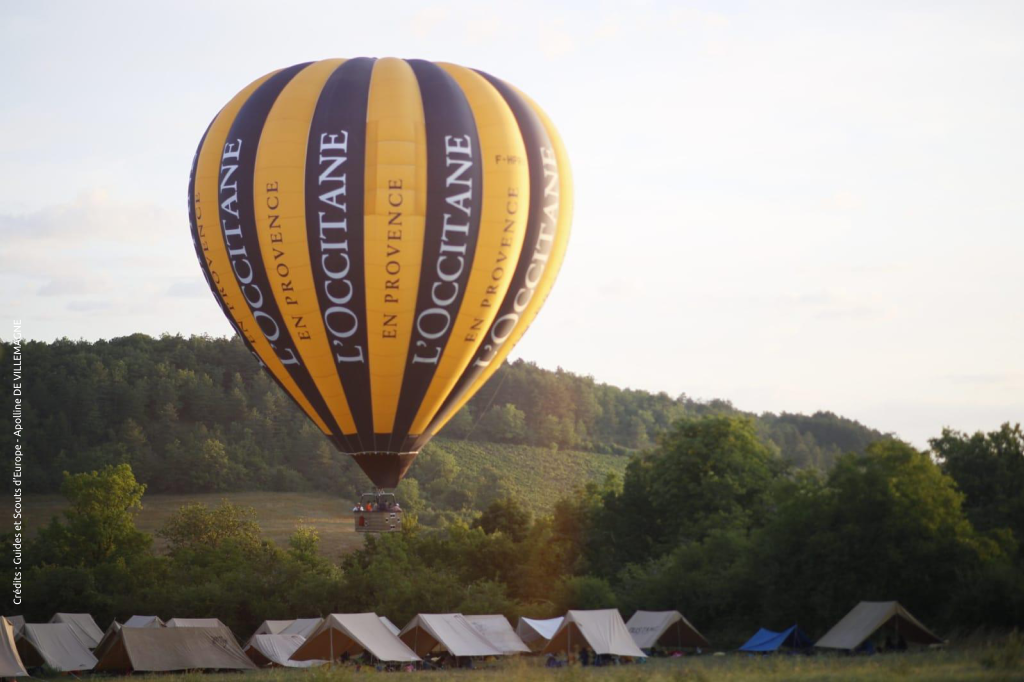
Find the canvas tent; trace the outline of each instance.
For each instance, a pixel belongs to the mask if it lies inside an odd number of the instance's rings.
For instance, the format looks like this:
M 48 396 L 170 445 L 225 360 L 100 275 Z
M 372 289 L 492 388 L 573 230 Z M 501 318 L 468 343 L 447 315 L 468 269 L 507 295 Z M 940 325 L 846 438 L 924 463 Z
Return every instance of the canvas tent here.
M 508 620 L 502 615 L 465 615 L 466 620 L 489 642 L 505 654 L 529 653 L 530 649 L 517 635 Z
M 148 628 L 163 627 L 166 625 L 159 617 L 155 616 L 133 615 L 123 624 L 123 627 L 136 628 Z
M 394 634 L 398 636 L 400 632 L 400 628 L 399 628 L 391 621 L 385 616 L 379 616 L 379 618 L 384 625 Z
M 122 628 L 113 642 L 96 665 L 96 671 L 159 672 L 206 669 L 223 670 L 250 670 L 256 667 L 242 651 L 231 632 L 226 628 L 179 627 L 175 628 Z
M 798 626 L 794 625 L 781 632 L 777 632 L 762 628 L 752 637 L 738 649 L 742 652 L 774 652 L 781 648 L 800 649 L 805 649 L 812 646 L 812 642 Z
M 291 656 L 293 661 L 320 660 L 336 660 L 346 653 L 350 656 L 357 656 L 365 651 L 375 659 L 386 662 L 418 662 L 420 658 L 384 625 L 375 613 L 363 613 L 361 614 L 331 614 L 323 622 Z
M 45 665 L 62 672 L 91 670 L 98 663 L 96 659 L 69 624 L 65 623 L 51 623 L 47 624 L 26 624 L 17 642 L 17 649 L 22 661 L 26 667 L 35 667 Z
M 307 639 L 320 625 L 324 620 L 321 618 L 305 618 L 294 620 L 278 634 L 297 635 Z
M 166 622 L 166 627 L 171 628 L 227 628 L 218 618 L 172 618 Z
M 460 614 L 418 614 L 401 630 L 400 639 L 420 657 L 434 650 L 441 649 L 456 657 L 469 656 L 498 656 L 504 654 L 483 636 Z
M 644 650 L 659 645 L 665 647 L 709 647 L 710 643 L 680 612 L 675 610 L 654 612 L 650 611 L 636 611 L 626 625 L 637 646 Z
M 570 610 L 566 615 L 562 624 L 543 650 L 544 653 L 573 652 L 585 645 L 596 654 L 602 655 L 606 654 L 633 657 L 644 657 L 645 655 L 636 645 L 617 609 L 606 609 L 602 610 Z
M 815 643 L 815 647 L 849 650 L 855 650 L 877 631 L 884 628 L 888 632 L 892 632 L 894 641 L 902 638 L 908 642 L 923 644 L 935 644 L 943 642 L 896 601 L 878 602 L 870 602 L 862 601 L 820 639 Z
M 90 650 L 97 646 L 104 635 L 104 631 L 100 628 L 90 614 L 82 613 L 57 613 L 51 618 L 50 623 L 61 623 L 68 624 L 79 638 Z
M 98 659 L 102 658 L 103 654 L 108 650 L 120 630 L 123 626 L 115 620 L 110 625 L 107 629 L 103 637 L 97 646 L 93 651 L 94 656 Z
M 29 676 L 27 672 L 16 647 L 14 626 L 6 617 L 0 620 L 0 678 Z
M 299 635 L 291 634 L 256 634 L 251 638 L 244 651 L 257 667 L 308 667 L 325 664 L 326 660 L 316 660 L 298 661 L 290 660 L 295 651 L 305 642 L 305 638 Z
M 14 628 L 14 632 L 17 637 L 21 632 L 26 622 L 24 616 L 18 615 L 13 616 L 8 616 L 6 617 L 11 623 Z
M 517 634 L 524 643 L 533 646 L 543 646 L 551 639 L 561 626 L 563 621 L 563 617 L 559 617 L 550 619 L 532 619 L 524 617 L 520 617 L 516 630 Z
M 296 621 L 293 620 L 265 620 L 253 634 L 253 636 L 260 635 L 279 634 Z

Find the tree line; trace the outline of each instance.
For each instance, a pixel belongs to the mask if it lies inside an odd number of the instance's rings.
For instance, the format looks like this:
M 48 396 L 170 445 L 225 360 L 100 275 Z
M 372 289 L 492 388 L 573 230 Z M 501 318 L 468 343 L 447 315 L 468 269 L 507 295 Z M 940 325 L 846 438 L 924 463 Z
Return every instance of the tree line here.
M 318 490 L 346 495 L 357 494 L 368 482 L 347 457 L 337 453 L 283 392 L 264 373 L 238 339 L 137 335 L 93 342 L 62 339 L 50 343 L 30 341 L 22 346 L 27 368 L 25 407 L 34 472 L 25 485 L 30 492 L 57 492 L 64 472 L 79 473 L 127 462 L 153 494 L 259 490 L 290 491 Z M 506 363 L 439 435 L 444 438 L 568 449 L 624 456 L 652 446 L 673 421 L 690 417 L 743 414 L 725 400 L 702 401 L 610 386 L 570 372 L 543 370 L 528 362 Z M 798 466 L 827 470 L 842 452 L 861 452 L 884 434 L 830 413 L 820 412 L 813 415 L 753 415 L 759 437 L 782 458 Z M 12 434 L 0 435 L 2 447 L 12 446 Z M 414 475 L 424 484 L 433 483 L 414 468 Z M 0 352 L 6 358 L 12 346 L 3 343 Z M 10 373 L 9 363 L 3 361 L 1 373 Z
M 624 477 L 592 483 L 559 500 L 550 514 L 533 515 L 513 496 L 493 498 L 481 514 L 443 519 L 436 529 L 421 527 L 411 512 L 402 532 L 365 540 L 365 545 L 336 564 L 321 556 L 315 531 L 298 527 L 285 548 L 262 540 L 252 508 L 185 505 L 158 532 L 169 544 L 166 555 L 152 552 L 153 537 L 136 529 L 133 516 L 146 490 L 125 463 L 91 472 L 64 475 L 61 488 L 70 508 L 26 544 L 24 613 L 30 622 L 48 619 L 54 611 L 91 612 L 103 623 L 137 613 L 219 618 L 246 637 L 264 619 L 305 617 L 334 612 L 374 611 L 402 624 L 418 612 L 503 613 L 508 616 L 551 617 L 571 608 L 618 608 L 628 616 L 634 609 L 679 609 L 719 647 L 734 646 L 760 626 L 781 629 L 795 622 L 816 637 L 859 601 L 897 599 L 945 637 L 968 633 L 976 628 L 1007 629 L 1024 624 L 1024 517 L 1020 492 L 1024 487 L 1024 432 L 1009 423 L 992 433 L 965 434 L 946 429 L 925 453 L 897 439 L 876 440 L 862 453 L 841 454 L 829 472 L 793 467 L 759 437 L 756 423 L 747 416 L 711 415 L 677 419 L 651 449 L 631 456 Z

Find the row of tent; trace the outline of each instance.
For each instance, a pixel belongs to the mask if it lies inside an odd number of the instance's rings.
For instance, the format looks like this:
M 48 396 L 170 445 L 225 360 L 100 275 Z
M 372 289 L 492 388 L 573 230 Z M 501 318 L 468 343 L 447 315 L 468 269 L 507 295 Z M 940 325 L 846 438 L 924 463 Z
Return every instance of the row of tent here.
M 218 618 L 162 620 L 155 616 L 132 616 L 123 624 L 114 621 L 104 633 L 89 614 L 56 614 L 48 624 L 27 624 L 18 616 L 3 618 L 0 628 L 0 677 L 25 676 L 27 668 L 45 665 L 59 671 L 160 672 L 197 669 L 244 670 L 273 666 L 308 667 L 364 654 L 381 663 L 414 664 L 440 651 L 454 657 L 492 657 L 532 652 L 557 653 L 588 649 L 598 655 L 642 657 L 655 646 L 673 649 L 709 647 L 708 641 L 679 611 L 636 611 L 627 624 L 616 609 L 570 611 L 564 617 L 542 620 L 521 617 L 515 630 L 503 615 L 419 614 L 400 629 L 385 617 L 373 613 L 332 614 L 325 618 L 264 621 L 242 648 L 229 629 Z M 862 602 L 814 645 L 818 647 L 854 651 L 881 628 L 892 626 L 908 641 L 927 644 L 942 642 L 897 602 Z M 761 629 L 740 651 L 763 652 L 810 646 L 810 640 L 795 626 L 780 633 Z

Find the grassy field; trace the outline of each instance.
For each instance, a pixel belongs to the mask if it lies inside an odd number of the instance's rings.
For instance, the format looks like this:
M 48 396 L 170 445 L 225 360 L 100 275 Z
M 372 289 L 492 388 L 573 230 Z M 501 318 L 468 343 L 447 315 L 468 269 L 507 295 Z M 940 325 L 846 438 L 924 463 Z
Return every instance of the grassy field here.
M 476 480 L 487 467 L 493 468 L 508 485 L 513 493 L 535 512 L 550 512 L 555 501 L 565 494 L 591 481 L 601 481 L 610 471 L 622 475 L 629 458 L 584 452 L 490 443 L 436 439 L 434 446 L 442 448 L 454 455 L 460 468 L 459 479 L 468 483 Z M 283 546 L 297 525 L 310 525 L 318 530 L 324 555 L 336 559 L 362 546 L 362 536 L 355 533 L 349 512 L 352 501 L 321 493 L 290 493 L 255 492 L 179 495 L 146 495 L 143 500 L 144 509 L 137 516 L 138 528 L 154 534 L 180 506 L 194 501 L 214 506 L 224 499 L 234 504 L 255 507 L 265 538 Z M 31 535 L 67 505 L 61 495 L 30 495 L 26 501 L 26 522 L 28 531 Z M 156 548 L 163 549 L 163 542 L 157 537 Z M 408 475 L 416 477 L 415 464 Z
M 431 445 L 445 450 L 454 456 L 460 468 L 460 478 L 474 481 L 487 466 L 495 469 L 510 488 L 511 492 L 535 512 L 550 512 L 557 500 L 574 489 L 590 482 L 601 482 L 609 472 L 623 476 L 629 457 L 568 450 L 558 450 L 528 446 L 469 441 L 439 439 L 432 441 Z M 415 462 L 408 475 L 416 477 Z
M 826 656 L 782 656 L 752 657 L 732 655 L 722 657 L 706 656 L 675 659 L 656 659 L 644 664 L 597 668 L 545 669 L 540 658 L 515 659 L 482 666 L 476 670 L 439 671 L 421 672 L 417 675 L 436 681 L 453 680 L 472 682 L 547 680 L 554 682 L 627 682 L 685 680 L 716 682 L 781 681 L 786 680 L 809 681 L 924 680 L 931 682 L 989 680 L 1024 680 L 1024 663 L 1018 650 L 1016 662 L 1002 661 L 992 649 L 975 648 L 961 651 L 951 650 L 868 657 Z M 357 681 L 376 678 L 376 671 L 367 669 L 357 672 L 351 668 L 265 670 L 254 673 L 217 675 L 218 682 L 330 682 Z M 191 675 L 161 675 L 160 682 L 197 682 L 210 678 Z
M 214 507 L 224 499 L 234 504 L 254 507 L 265 538 L 287 547 L 287 539 L 298 524 L 315 527 L 320 534 L 322 551 L 326 556 L 336 559 L 363 545 L 362 536 L 355 533 L 350 512 L 352 502 L 328 495 L 311 493 L 218 493 L 189 495 L 146 495 L 143 500 L 143 510 L 137 514 L 137 526 L 146 532 L 155 533 L 180 506 L 196 501 Z M 60 495 L 30 495 L 24 503 L 27 529 L 30 535 L 66 507 L 66 500 Z M 160 538 L 155 538 L 156 549 L 163 550 L 164 544 Z

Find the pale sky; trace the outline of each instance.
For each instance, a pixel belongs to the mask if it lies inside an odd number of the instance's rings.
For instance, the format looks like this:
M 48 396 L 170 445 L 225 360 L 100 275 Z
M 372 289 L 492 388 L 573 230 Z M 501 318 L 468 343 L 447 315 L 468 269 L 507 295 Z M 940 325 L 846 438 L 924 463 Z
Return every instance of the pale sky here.
M 1 1 L 0 46 L 4 91 L 0 104 L 0 318 L 21 318 L 28 338 L 107 338 L 136 332 L 226 335 L 231 331 L 199 272 L 188 231 L 186 189 L 192 154 L 209 120 L 239 89 L 263 73 L 298 62 L 332 57 L 393 56 L 449 61 L 484 70 L 517 85 L 547 109 L 564 138 L 574 170 L 576 206 L 571 244 L 555 291 L 514 355 L 620 386 L 730 400 L 739 408 L 759 412 L 831 410 L 923 445 L 945 426 L 974 431 L 1024 419 L 1024 2 L 710 2 L 702 3 L 412 2 L 26 2 Z M 0 338 L 10 338 L 10 322 L 1 321 Z

